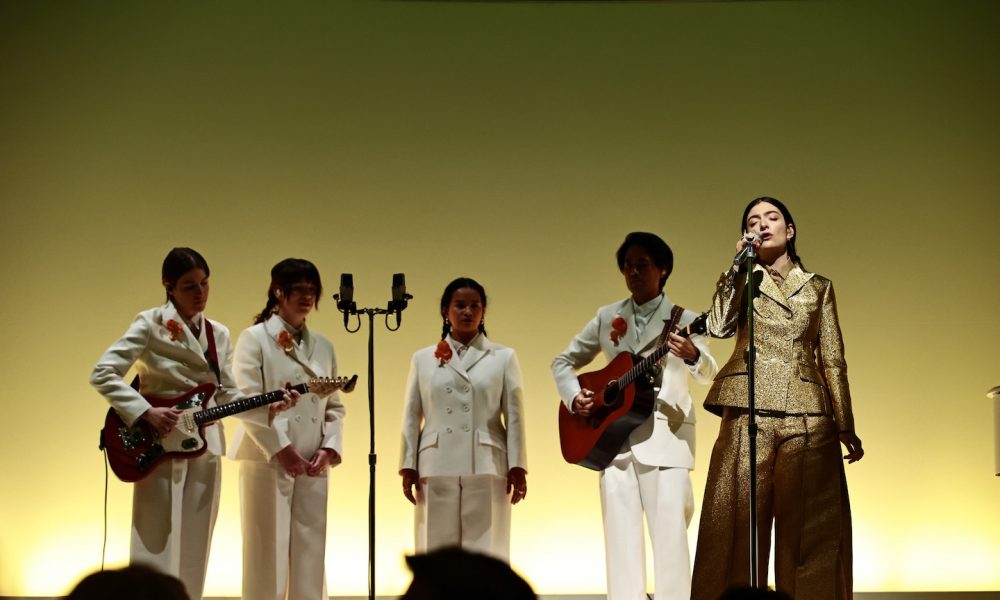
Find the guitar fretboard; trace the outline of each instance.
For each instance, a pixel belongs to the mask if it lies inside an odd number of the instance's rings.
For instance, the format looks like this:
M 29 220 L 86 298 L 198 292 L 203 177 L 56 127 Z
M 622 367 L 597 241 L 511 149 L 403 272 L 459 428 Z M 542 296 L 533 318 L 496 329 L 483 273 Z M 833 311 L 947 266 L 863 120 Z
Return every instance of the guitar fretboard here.
M 669 348 L 666 344 L 659 347 L 643 360 L 636 364 L 619 379 L 619 389 L 623 389 L 630 384 L 639 376 L 650 370 L 657 361 L 669 352 Z
M 651 354 L 641 361 L 637 363 L 618 380 L 619 384 L 619 389 L 623 389 L 632 383 L 636 378 L 652 369 L 656 362 L 658 361 L 669 352 L 669 346 L 665 344 L 656 348 Z M 704 325 L 707 315 L 703 314 L 698 317 L 689 325 L 675 332 L 684 337 L 688 337 L 693 334 L 699 334 L 704 333 Z
M 243 412 L 281 400 L 284 395 L 285 390 L 277 390 L 259 395 L 240 399 L 227 404 L 214 406 L 194 413 L 194 419 L 198 425 Z M 290 387 L 302 394 L 308 391 L 308 384 L 299 384 Z

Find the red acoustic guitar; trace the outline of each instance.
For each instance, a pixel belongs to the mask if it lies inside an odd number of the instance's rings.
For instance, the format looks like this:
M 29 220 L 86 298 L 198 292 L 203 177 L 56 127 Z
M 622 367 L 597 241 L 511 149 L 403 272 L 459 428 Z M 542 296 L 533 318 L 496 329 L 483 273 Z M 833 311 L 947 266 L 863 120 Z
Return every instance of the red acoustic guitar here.
M 559 429 L 562 454 L 567 462 L 595 470 L 602 470 L 610 464 L 632 431 L 651 415 L 655 402 L 653 373 L 658 361 L 669 353 L 669 347 L 664 343 L 645 358 L 626 352 L 620 353 L 602 369 L 577 376 L 581 387 L 594 391 L 594 410 L 586 417 L 574 414 L 561 401 L 559 408 Z M 684 337 L 705 332 L 706 315 L 700 315 L 690 325 L 674 331 Z
M 215 420 L 279 401 L 283 398 L 284 390 L 278 390 L 255 396 L 240 399 L 227 404 L 204 408 L 216 390 L 216 384 L 207 383 L 198 386 L 175 398 L 145 397 L 154 407 L 173 407 L 182 411 L 177 426 L 164 436 L 144 420 L 137 420 L 131 427 L 127 426 L 115 410 L 109 409 L 101 435 L 101 449 L 106 450 L 109 464 L 117 477 L 126 483 L 142 480 L 161 461 L 168 458 L 193 458 L 205 452 L 204 427 Z M 313 378 L 309 382 L 289 387 L 301 394 L 311 392 L 324 397 L 338 390 L 349 392 L 354 389 L 357 379 L 355 375 L 349 378 Z

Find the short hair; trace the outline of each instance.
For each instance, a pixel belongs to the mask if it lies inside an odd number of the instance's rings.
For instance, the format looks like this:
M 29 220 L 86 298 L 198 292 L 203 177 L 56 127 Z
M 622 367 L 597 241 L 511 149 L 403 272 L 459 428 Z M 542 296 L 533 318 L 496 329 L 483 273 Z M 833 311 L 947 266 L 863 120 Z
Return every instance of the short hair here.
M 116 570 L 98 571 L 90 574 L 81 580 L 66 597 L 66 600 L 105 600 L 111 598 L 118 600 L 189 600 L 190 598 L 182 582 L 176 577 L 163 573 L 145 565 L 132 565 Z
M 478 600 L 536 600 L 537 596 L 528 583 L 511 569 L 507 563 L 493 557 L 466 551 L 456 547 L 406 557 L 406 561 L 413 574 L 413 580 L 402 600 L 428 600 L 464 598 L 474 598 Z
M 643 248 L 649 255 L 657 267 L 664 269 L 667 273 L 659 280 L 659 288 L 661 292 L 666 281 L 672 272 L 674 259 L 672 251 L 667 243 L 661 238 L 655 234 L 647 232 L 630 232 L 616 252 L 617 265 L 620 271 L 624 271 L 624 260 L 629 248 L 636 246 Z

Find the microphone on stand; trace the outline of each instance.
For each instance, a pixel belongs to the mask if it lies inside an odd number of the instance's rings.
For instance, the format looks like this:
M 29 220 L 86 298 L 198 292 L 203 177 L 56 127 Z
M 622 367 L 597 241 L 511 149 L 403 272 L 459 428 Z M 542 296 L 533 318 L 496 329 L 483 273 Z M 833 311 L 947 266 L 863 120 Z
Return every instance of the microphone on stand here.
M 349 273 L 342 273 L 340 279 L 339 294 L 333 295 L 337 302 L 337 309 L 343 313 L 344 325 L 347 328 L 349 316 L 356 308 L 353 298 L 354 290 L 353 275 Z
M 392 299 L 389 305 L 389 310 L 395 312 L 397 324 L 401 323 L 401 312 L 407 308 L 409 299 L 412 299 L 412 295 L 406 293 L 405 274 L 401 273 L 397 273 L 393 275 L 392 286 Z
M 751 258 L 755 256 L 756 251 L 755 244 L 760 243 L 762 238 L 758 232 L 751 232 L 744 235 L 745 246 L 734 256 L 733 264 L 738 267 L 749 257 Z

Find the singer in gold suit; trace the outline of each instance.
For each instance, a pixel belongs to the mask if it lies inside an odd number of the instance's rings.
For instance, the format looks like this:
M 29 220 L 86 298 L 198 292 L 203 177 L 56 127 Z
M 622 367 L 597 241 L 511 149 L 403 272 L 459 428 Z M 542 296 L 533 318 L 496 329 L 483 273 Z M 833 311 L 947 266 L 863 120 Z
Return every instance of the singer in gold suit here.
M 758 581 L 766 583 L 772 525 L 775 529 L 775 588 L 797 600 L 849 600 L 852 596 L 852 553 L 850 508 L 842 458 L 854 463 L 863 456 L 862 444 L 855 431 L 843 344 L 832 282 L 804 269 L 795 249 L 797 231 L 789 210 L 778 200 L 764 197 L 753 200 L 744 212 L 738 250 L 753 242 L 759 252 L 753 268 L 754 296 L 755 390 L 757 413 Z M 711 459 L 701 517 L 692 584 L 692 600 L 716 600 L 728 587 L 749 585 L 749 553 L 748 368 L 746 356 L 749 341 L 745 305 L 746 273 L 733 269 L 719 280 L 708 320 L 709 333 L 715 337 L 737 337 L 733 355 L 720 370 L 705 401 L 705 408 L 723 418 Z M 848 454 L 841 456 L 841 443 Z

